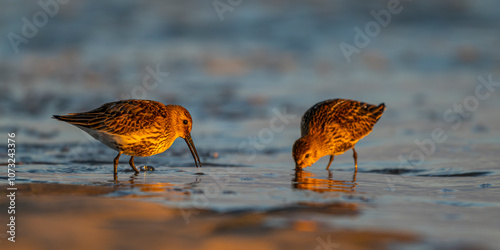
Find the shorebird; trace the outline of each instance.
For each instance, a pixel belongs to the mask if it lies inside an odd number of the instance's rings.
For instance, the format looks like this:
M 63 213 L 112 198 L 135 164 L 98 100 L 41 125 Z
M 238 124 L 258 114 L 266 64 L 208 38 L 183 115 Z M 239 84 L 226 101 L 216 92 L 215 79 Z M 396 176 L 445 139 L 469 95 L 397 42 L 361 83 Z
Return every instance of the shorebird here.
M 355 165 L 355 171 L 357 171 L 357 154 L 354 147 L 357 142 L 371 132 L 374 125 L 382 115 L 385 109 L 385 104 L 381 103 L 379 106 L 356 101 L 344 99 L 333 99 L 318 103 L 305 112 L 301 121 L 301 137 L 294 143 L 292 152 L 296 165 L 297 170 L 310 166 L 323 156 L 330 156 L 329 162 L 326 168 L 328 170 L 333 160 L 335 155 L 339 155 L 352 148 Z
M 61 120 L 76 126 L 84 131 L 110 148 L 118 151 L 118 155 L 114 159 L 114 177 L 117 178 L 117 166 L 121 155 L 123 154 L 131 156 L 129 163 L 135 172 L 139 172 L 134 163 L 134 156 L 145 157 L 161 153 L 168 149 L 172 144 L 176 138 L 180 137 L 184 139 L 188 146 L 193 156 L 197 168 L 201 167 L 201 163 L 190 134 L 192 127 L 192 119 L 189 112 L 183 107 L 178 105 L 165 105 L 159 102 L 147 100 L 135 100 L 134 99 L 107 103 L 96 109 L 87 112 L 77 113 L 71 113 L 63 116 L 53 115 L 54 119 Z

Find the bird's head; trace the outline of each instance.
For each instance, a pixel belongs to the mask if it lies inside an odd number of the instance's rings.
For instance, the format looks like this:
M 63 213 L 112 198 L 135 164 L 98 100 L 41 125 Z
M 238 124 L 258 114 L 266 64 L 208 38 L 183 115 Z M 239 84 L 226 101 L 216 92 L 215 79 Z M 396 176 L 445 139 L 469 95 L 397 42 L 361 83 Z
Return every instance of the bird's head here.
M 296 169 L 300 169 L 311 166 L 313 164 L 321 157 L 316 146 L 316 144 L 312 137 L 304 136 L 299 139 L 294 143 L 292 151 L 293 157 L 296 164 Z
M 170 108 L 169 112 L 171 116 L 171 122 L 177 136 L 183 138 L 187 144 L 193 156 L 195 163 L 197 167 L 201 167 L 201 162 L 191 137 L 190 133 L 192 129 L 192 119 L 190 114 L 184 107 L 177 105 L 168 105 L 167 108 Z
M 178 136 L 184 139 L 189 135 L 192 129 L 192 119 L 190 114 L 184 107 L 176 105 L 170 105 L 172 109 L 171 113 L 172 115 L 172 121 L 171 121 L 177 135 Z

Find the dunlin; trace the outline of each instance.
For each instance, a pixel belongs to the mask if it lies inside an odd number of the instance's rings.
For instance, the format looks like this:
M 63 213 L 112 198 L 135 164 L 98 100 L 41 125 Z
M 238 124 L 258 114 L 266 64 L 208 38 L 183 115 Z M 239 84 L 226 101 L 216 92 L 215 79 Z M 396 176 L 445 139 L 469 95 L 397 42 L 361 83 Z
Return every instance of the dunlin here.
M 374 125 L 382 115 L 385 109 L 384 102 L 378 106 L 356 101 L 344 99 L 333 99 L 318 103 L 309 109 L 303 116 L 301 122 L 301 137 L 293 144 L 293 155 L 297 170 L 310 166 L 323 156 L 330 155 L 330 160 L 326 169 L 329 169 L 335 155 L 339 155 L 352 148 L 355 165 L 355 169 L 357 172 L 357 154 L 354 147 L 357 142 L 371 132 Z
M 181 106 L 175 105 L 165 105 L 159 102 L 147 100 L 124 100 L 120 101 L 107 103 L 96 109 L 87 112 L 77 113 L 72 113 L 62 116 L 54 115 L 53 118 L 70 123 L 85 131 L 93 137 L 112 149 L 118 151 L 118 155 L 114 158 L 114 177 L 117 178 L 117 167 L 121 154 L 130 155 L 129 163 L 135 172 L 139 172 L 134 163 L 134 156 L 145 157 L 161 153 L 168 149 L 172 144 L 176 138 L 180 137 L 185 140 L 192 154 L 197 167 L 201 167 L 201 163 L 190 134 L 192 127 L 192 119 L 189 112 Z

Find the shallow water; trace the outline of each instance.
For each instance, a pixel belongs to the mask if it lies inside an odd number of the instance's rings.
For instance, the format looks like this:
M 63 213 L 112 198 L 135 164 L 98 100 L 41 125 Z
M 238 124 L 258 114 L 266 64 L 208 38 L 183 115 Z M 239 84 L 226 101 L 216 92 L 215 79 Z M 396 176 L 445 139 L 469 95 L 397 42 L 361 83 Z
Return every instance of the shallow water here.
M 124 4 L 121 8 L 91 0 L 92 4 L 72 3 L 17 54 L 4 42 L 0 48 L 0 71 L 3 78 L 0 96 L 0 131 L 2 138 L 8 133 L 16 132 L 17 183 L 57 183 L 110 186 L 116 190 L 103 197 L 142 200 L 180 209 L 197 208 L 226 213 L 236 211 L 267 211 L 300 207 L 311 210 L 310 219 L 327 226 L 359 230 L 366 229 L 406 231 L 422 236 L 423 247 L 450 248 L 477 246 L 495 248 L 499 245 L 500 213 L 500 151 L 499 84 L 493 86 L 487 98 L 477 98 L 480 75 L 500 83 L 498 15 L 489 4 L 463 1 L 464 6 L 446 1 L 435 6 L 429 1 L 410 5 L 359 54 L 348 64 L 337 45 L 353 40 L 353 26 L 362 26 L 370 20 L 369 11 L 385 8 L 384 1 L 368 6 L 358 4 L 318 3 L 307 5 L 297 1 L 285 8 L 278 2 L 246 2 L 232 12 L 221 22 L 210 4 L 175 4 L 152 1 L 147 5 Z M 51 115 L 90 110 L 105 102 L 134 97 L 182 105 L 190 111 L 194 121 L 192 136 L 204 165 L 201 170 L 196 169 L 187 146 L 180 139 L 165 153 L 145 158 L 136 158 L 136 164 L 153 166 L 155 170 L 135 174 L 129 171 L 128 157 L 122 155 L 117 182 L 112 179 L 112 163 L 115 153 L 72 126 L 50 119 Z M 296 174 L 290 148 L 299 135 L 300 116 L 314 103 L 331 98 L 350 98 L 376 104 L 385 102 L 387 109 L 371 134 L 357 144 L 359 170 L 355 174 L 351 151 L 336 157 L 330 171 L 326 171 L 327 158 Z M 9 3 L 11 12 L 1 30 L 5 33 L 18 30 L 20 17 L 38 9 L 36 5 L 25 8 Z M 355 215 L 334 215 L 313 209 L 340 203 L 355 207 Z M 147 90 L 143 80 L 150 70 L 158 68 L 169 75 Z M 1 144 L 0 163 L 6 163 L 5 144 Z M 471 108 L 461 113 L 455 109 L 458 104 Z M 93 13 L 95 20 L 74 13 Z M 6 176 L 0 176 L 1 183 L 6 183 Z
M 500 209 L 499 190 L 500 172 L 497 166 L 499 146 L 488 142 L 465 146 L 458 142 L 441 145 L 434 156 L 417 166 L 399 165 L 398 154 L 404 155 L 413 144 L 392 145 L 384 140 L 387 120 L 382 120 L 371 135 L 358 144 L 359 170 L 355 174 L 351 153 L 336 157 L 331 171 L 323 170 L 327 162 L 326 158 L 300 172 L 294 170 L 289 147 L 266 146 L 265 150 L 254 155 L 219 146 L 216 150 L 204 143 L 203 136 L 194 136 L 204 165 L 202 169 L 196 169 L 186 145 L 180 139 L 173 148 L 162 154 L 135 160 L 138 166 L 153 166 L 155 170 L 134 174 L 127 163 L 128 159 L 124 156 L 119 168 L 118 181 L 112 179 L 112 167 L 113 151 L 97 143 L 92 143 L 84 139 L 78 144 L 61 142 L 50 145 L 19 143 L 20 159 L 22 163 L 17 167 L 17 183 L 59 183 L 112 186 L 114 191 L 103 197 L 145 200 L 180 209 L 207 209 L 220 212 L 290 210 L 299 205 L 311 209 L 318 206 L 327 207 L 331 204 L 350 204 L 356 207 L 357 216 L 337 216 L 322 212 L 312 213 L 310 219 L 324 225 L 344 228 L 363 229 L 394 230 L 416 233 L 431 245 L 458 246 L 465 244 L 492 246 L 498 242 L 498 228 L 500 221 L 496 218 Z M 219 135 L 215 138 L 205 138 L 206 141 L 217 140 L 230 145 L 232 139 Z M 62 129 L 78 135 L 79 131 L 63 124 Z M 196 221 L 196 214 L 188 213 L 186 221 Z M 296 129 L 291 126 L 282 133 L 291 133 Z M 298 218 L 286 218 L 292 221 Z M 248 129 L 241 129 L 242 134 Z

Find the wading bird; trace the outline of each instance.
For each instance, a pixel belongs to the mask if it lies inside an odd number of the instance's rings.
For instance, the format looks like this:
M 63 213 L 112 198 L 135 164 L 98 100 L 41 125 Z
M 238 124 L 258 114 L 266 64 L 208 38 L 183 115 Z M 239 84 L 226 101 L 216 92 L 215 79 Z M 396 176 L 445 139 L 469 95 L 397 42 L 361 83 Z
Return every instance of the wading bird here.
M 114 158 L 114 177 L 116 180 L 117 174 L 117 167 L 121 154 L 130 155 L 129 163 L 135 172 L 139 172 L 134 163 L 134 156 L 145 157 L 161 153 L 168 149 L 172 144 L 176 138 L 180 137 L 184 139 L 188 146 L 192 154 L 197 167 L 201 167 L 201 163 L 190 134 L 192 127 L 192 119 L 189 112 L 181 106 L 175 105 L 165 105 L 159 102 L 147 100 L 132 100 L 134 99 L 107 103 L 96 109 L 87 112 L 77 113 L 72 113 L 62 116 L 54 115 L 53 118 L 69 123 L 76 126 L 89 134 L 93 137 L 112 149 L 118 151 L 118 155 Z
M 382 115 L 385 109 L 384 102 L 378 106 L 356 101 L 344 99 L 333 99 L 318 103 L 305 112 L 301 121 L 301 137 L 294 143 L 292 152 L 296 165 L 297 170 L 310 166 L 323 156 L 330 155 L 330 160 L 326 169 L 329 169 L 335 155 L 339 155 L 352 148 L 355 165 L 355 169 L 357 172 L 357 154 L 354 147 L 357 142 L 371 132 L 374 125 Z

